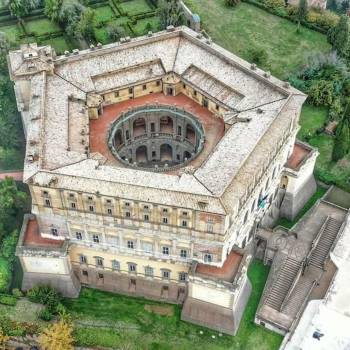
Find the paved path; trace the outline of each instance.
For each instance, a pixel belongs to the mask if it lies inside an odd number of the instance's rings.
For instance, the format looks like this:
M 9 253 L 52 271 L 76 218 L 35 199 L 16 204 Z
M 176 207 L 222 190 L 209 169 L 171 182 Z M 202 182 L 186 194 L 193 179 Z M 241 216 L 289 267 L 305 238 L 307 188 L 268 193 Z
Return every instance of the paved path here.
M 23 181 L 23 171 L 18 171 L 16 172 L 4 172 L 0 173 L 0 180 L 6 179 L 4 178 L 6 177 L 11 177 L 15 179 L 13 180 L 19 181 Z

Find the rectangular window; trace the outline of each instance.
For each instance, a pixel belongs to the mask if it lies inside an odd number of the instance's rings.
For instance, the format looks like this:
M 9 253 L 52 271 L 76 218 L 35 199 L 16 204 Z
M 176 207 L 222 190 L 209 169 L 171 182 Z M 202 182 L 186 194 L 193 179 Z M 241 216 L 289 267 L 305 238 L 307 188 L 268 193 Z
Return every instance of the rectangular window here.
M 182 220 L 182 227 L 187 227 L 187 221 L 186 220 Z
M 99 237 L 97 234 L 94 234 L 93 237 L 93 242 L 95 243 L 99 243 L 100 242 Z
M 160 82 L 159 80 L 156 82 L 156 86 L 160 86 Z
M 213 219 L 209 218 L 208 217 L 207 224 L 207 231 L 210 233 L 214 232 L 213 231 L 214 226 Z
M 112 269 L 115 271 L 120 271 L 120 262 L 116 260 L 112 260 Z
M 146 90 L 147 88 L 146 84 L 145 83 L 142 87 L 143 90 Z
M 186 89 L 186 84 L 183 84 L 183 88 Z
M 90 195 L 88 198 L 89 201 L 92 201 L 93 199 L 92 195 L 91 197 Z
M 164 208 L 162 209 L 163 213 L 168 213 L 168 209 L 166 208 Z
M 142 250 L 148 253 L 152 253 L 153 251 L 153 247 L 152 243 L 148 242 L 143 242 L 141 243 L 142 249 Z
M 87 257 L 83 255 L 80 255 L 79 259 L 81 264 L 87 264 Z
M 204 254 L 204 262 L 208 262 L 209 263 L 213 261 L 213 255 L 208 253 Z
M 127 241 L 127 245 L 128 249 L 134 249 L 134 241 Z
M 179 281 L 186 281 L 187 279 L 187 273 L 184 272 L 180 272 L 179 275 Z
M 114 95 L 115 97 L 119 97 L 119 91 L 115 91 L 117 92 L 114 92 Z
M 71 209 L 76 209 L 76 203 L 72 202 L 71 203 Z
M 208 100 L 207 99 L 203 99 L 203 107 L 208 108 Z
M 188 212 L 184 211 L 182 213 L 183 216 L 187 216 L 188 214 Z
M 110 215 L 112 215 L 112 209 L 110 208 L 107 209 L 107 214 Z
M 94 212 L 95 208 L 94 210 L 94 206 L 90 205 L 89 207 L 89 211 L 92 212 Z
M 182 130 L 181 126 L 178 126 L 177 131 L 177 135 L 180 136 L 181 136 L 182 132 Z
M 163 255 L 169 255 L 169 247 L 165 246 L 164 247 L 163 245 L 162 250 Z
M 186 258 L 187 256 L 187 250 L 183 249 L 180 250 L 180 255 L 182 258 Z
M 43 196 L 48 196 L 48 192 L 47 191 L 43 191 Z
M 99 273 L 98 276 L 99 279 L 103 279 L 104 277 L 105 276 L 101 273 Z
M 124 204 L 127 208 L 128 206 L 129 208 L 130 204 L 129 202 L 125 202 Z
M 162 270 L 162 278 L 168 280 L 170 279 L 170 271 L 168 270 Z
M 74 194 L 72 193 L 70 193 L 69 196 L 70 198 L 74 198 Z
M 151 132 L 155 132 L 155 123 L 151 123 Z M 153 153 L 152 152 L 152 154 L 153 154 Z
M 45 199 L 45 206 L 50 207 L 51 207 L 51 203 L 49 199 Z
M 216 110 L 219 110 L 219 106 L 220 105 L 216 104 Z
M 145 276 L 149 277 L 153 277 L 154 269 L 152 267 L 148 266 L 146 266 L 145 269 Z
M 99 267 L 103 267 L 103 259 L 99 257 L 96 257 L 96 266 Z
M 125 217 L 130 218 L 131 217 L 131 213 L 128 211 L 126 212 L 125 213 Z
M 149 216 L 150 215 L 146 214 L 144 216 L 144 221 L 148 221 L 147 222 L 149 221 Z
M 149 210 L 149 206 L 148 205 L 144 205 L 143 209 L 146 211 Z
M 106 202 L 109 206 L 112 202 L 110 199 L 107 199 Z
M 129 89 L 129 94 L 132 94 L 133 92 L 133 88 L 131 86 Z
M 128 269 L 130 273 L 135 273 L 136 271 L 136 264 L 133 263 L 129 263 L 128 265 Z
M 197 91 L 195 89 L 193 92 L 194 96 L 197 96 Z
M 167 217 L 163 217 L 162 222 L 163 220 L 163 224 L 168 224 L 168 218 Z
M 83 276 L 88 276 L 88 271 L 84 270 L 82 272 Z
M 58 230 L 55 228 L 51 228 L 51 234 L 54 236 L 58 236 Z
M 81 240 L 82 240 L 82 233 L 80 232 L 76 232 L 76 239 Z

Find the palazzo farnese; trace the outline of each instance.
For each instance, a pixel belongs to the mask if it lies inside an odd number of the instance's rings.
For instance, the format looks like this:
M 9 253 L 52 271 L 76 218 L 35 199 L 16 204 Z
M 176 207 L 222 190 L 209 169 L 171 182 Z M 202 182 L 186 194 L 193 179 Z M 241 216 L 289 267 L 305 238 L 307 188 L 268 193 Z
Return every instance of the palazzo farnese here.
M 9 65 L 11 77 L 14 82 L 18 108 L 21 112 L 26 138 L 24 180 L 29 186 L 32 198 L 32 213 L 25 218 L 17 250 L 24 272 L 23 290 L 38 284 L 51 284 L 68 297 L 77 297 L 82 286 L 183 304 L 182 319 L 235 335 L 251 289 L 246 271 L 252 258 L 250 247 L 257 225 L 269 218 L 281 191 L 289 192 L 283 210 L 287 213 L 304 204 L 309 192 L 314 190 L 312 172 L 316 152 L 299 143 L 295 146 L 300 111 L 306 95 L 223 49 L 204 36 L 186 27 L 168 27 L 166 31 L 132 39 L 123 37 L 118 43 L 103 46 L 99 44 L 83 51 L 75 50 L 58 57 L 50 46 L 24 45 L 18 50 L 9 52 Z M 288 171 L 285 166 L 292 157 Z

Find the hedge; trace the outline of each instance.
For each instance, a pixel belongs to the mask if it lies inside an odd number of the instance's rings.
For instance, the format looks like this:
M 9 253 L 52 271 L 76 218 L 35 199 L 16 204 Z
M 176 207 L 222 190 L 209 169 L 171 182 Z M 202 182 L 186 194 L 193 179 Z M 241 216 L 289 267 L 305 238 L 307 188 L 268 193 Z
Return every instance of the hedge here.
M 11 306 L 15 306 L 17 302 L 17 298 L 15 296 L 6 294 L 0 294 L 0 304 Z
M 7 260 L 4 258 L 0 256 L 0 292 L 7 292 L 11 281 L 11 267 Z

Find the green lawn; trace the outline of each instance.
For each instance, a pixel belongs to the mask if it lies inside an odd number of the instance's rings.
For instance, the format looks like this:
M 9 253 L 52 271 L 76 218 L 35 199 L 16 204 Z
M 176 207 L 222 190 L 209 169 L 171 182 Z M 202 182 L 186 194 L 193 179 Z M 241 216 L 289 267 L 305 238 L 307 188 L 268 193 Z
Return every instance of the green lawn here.
M 253 285 L 253 291 L 241 323 L 240 328 L 236 337 L 224 335 L 220 336 L 218 333 L 180 320 L 180 307 L 172 305 L 174 316 L 162 316 L 145 311 L 145 305 L 168 305 L 137 298 L 133 298 L 90 289 L 83 289 L 78 299 L 66 299 L 64 303 L 72 314 L 78 326 L 76 334 L 79 345 L 116 347 L 121 344 L 127 343 L 131 349 L 195 349 L 212 350 L 216 349 L 249 350 L 255 348 L 261 350 L 278 350 L 282 337 L 255 325 L 253 321 L 255 313 L 268 273 L 269 268 L 256 261 L 251 264 L 248 275 Z M 88 325 L 94 324 L 94 328 Z
M 290 74 L 298 69 L 306 60 L 307 56 L 316 52 L 326 52 L 330 50 L 330 45 L 328 44 L 325 36 L 317 32 L 302 27 L 300 35 L 296 33 L 297 26 L 293 23 L 287 20 L 273 15 L 252 5 L 246 3 L 242 3 L 238 6 L 234 8 L 229 8 L 224 5 L 224 0 L 185 0 L 185 2 L 192 10 L 200 15 L 203 27 L 205 28 L 215 42 L 245 59 L 250 60 L 249 53 L 250 48 L 263 49 L 268 53 L 268 60 L 266 65 L 262 68 L 270 70 L 273 74 L 282 79 L 286 79 Z
M 110 6 L 103 6 L 95 9 L 96 17 L 96 21 L 98 22 L 102 22 L 109 21 L 114 18 L 114 14 Z
M 33 20 L 25 22 L 25 26 L 27 33 L 32 33 L 37 36 L 43 35 L 43 34 L 59 32 L 61 31 L 61 29 L 57 24 L 53 22 L 48 19 L 35 19 L 37 20 Z
M 63 36 L 59 37 L 53 38 L 52 39 L 46 40 L 40 42 L 41 45 L 51 45 L 55 50 L 57 54 L 63 54 L 65 50 L 70 50 L 70 46 L 69 45 Z
M 346 156 L 345 158 L 337 162 L 332 161 L 332 151 L 334 143 L 334 137 L 327 135 L 323 133 L 319 134 L 315 133 L 317 129 L 322 128 L 327 118 L 327 109 L 323 107 L 317 107 L 306 105 L 303 108 L 300 120 L 301 130 L 299 131 L 298 138 L 309 143 L 311 145 L 318 148 L 320 154 L 316 162 L 315 173 L 319 179 L 328 183 L 334 183 L 345 190 L 350 191 L 350 183 L 348 182 L 350 175 L 350 155 Z
M 149 17 L 151 18 L 147 18 L 139 20 L 138 20 L 136 25 L 133 26 L 134 31 L 136 35 L 145 35 L 150 30 L 154 32 L 156 32 L 160 30 L 160 21 L 158 17 Z M 148 22 L 151 26 L 152 27 L 148 30 L 147 28 Z
M 119 5 L 128 16 L 131 16 L 139 14 L 146 12 L 153 10 L 152 9 L 148 4 L 146 0 L 131 0 L 129 1 L 123 2 Z
M 8 26 L 1 26 L 0 28 L 0 32 L 1 32 L 5 33 L 7 37 L 11 42 L 15 42 L 17 41 L 20 34 L 22 34 L 22 32 L 17 25 L 12 25 Z

